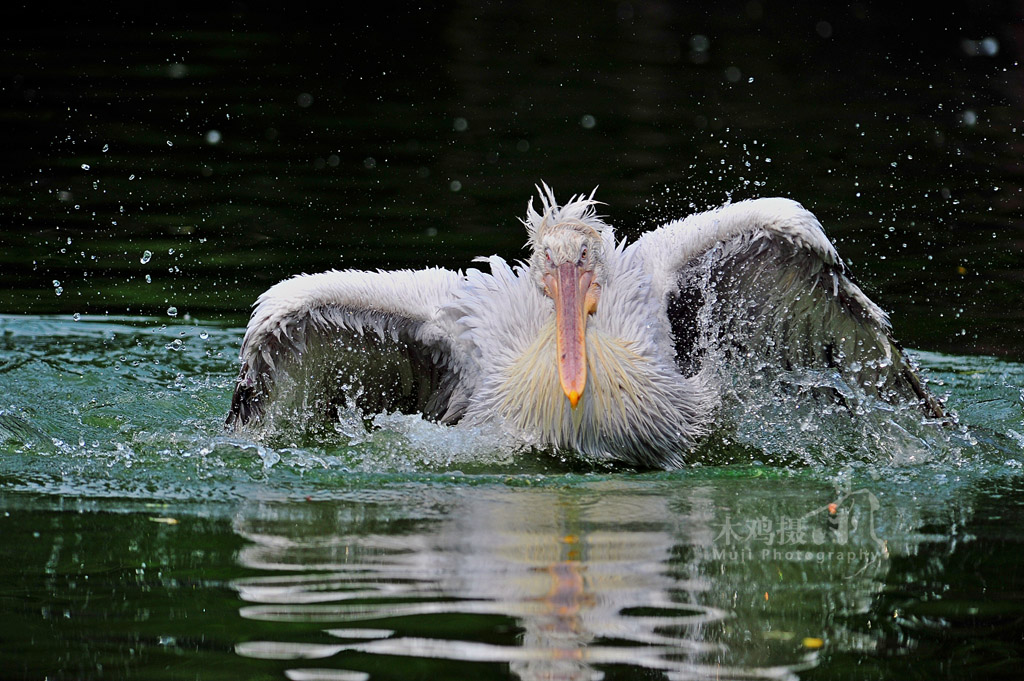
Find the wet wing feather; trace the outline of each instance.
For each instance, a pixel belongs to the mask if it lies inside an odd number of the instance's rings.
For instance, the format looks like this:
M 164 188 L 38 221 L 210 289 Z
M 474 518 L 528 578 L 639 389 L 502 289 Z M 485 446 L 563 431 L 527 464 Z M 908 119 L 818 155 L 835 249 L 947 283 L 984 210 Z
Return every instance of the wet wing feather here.
M 826 369 L 864 393 L 890 402 L 917 401 L 933 416 L 943 416 L 941 405 L 923 386 L 910 359 L 892 337 L 886 316 L 855 284 L 834 252 L 821 252 L 767 230 L 755 230 L 717 244 L 679 270 L 678 291 L 673 297 L 669 309 L 681 361 L 696 363 L 699 346 L 693 329 L 698 329 L 732 356 L 791 372 Z
M 419 412 L 431 418 L 457 421 L 466 396 L 459 396 L 461 364 L 453 354 L 455 347 L 440 310 L 451 301 L 462 275 L 445 270 L 433 269 L 413 272 L 328 272 L 316 275 L 302 275 L 282 282 L 260 297 L 246 333 L 241 353 L 242 363 L 226 425 L 233 430 L 265 420 L 270 410 L 332 418 L 340 407 L 356 407 L 366 414 L 388 411 Z
M 796 202 L 785 198 L 764 198 L 733 203 L 668 224 L 644 235 L 632 248 L 650 274 L 653 289 L 662 296 L 672 327 L 679 366 L 687 375 L 700 371 L 707 347 L 725 350 L 726 360 L 741 358 L 754 363 L 749 368 L 797 372 L 808 371 L 840 378 L 839 382 L 891 402 L 918 400 L 929 414 L 942 415 L 942 407 L 922 384 L 912 363 L 892 337 L 887 317 L 853 281 L 816 217 Z

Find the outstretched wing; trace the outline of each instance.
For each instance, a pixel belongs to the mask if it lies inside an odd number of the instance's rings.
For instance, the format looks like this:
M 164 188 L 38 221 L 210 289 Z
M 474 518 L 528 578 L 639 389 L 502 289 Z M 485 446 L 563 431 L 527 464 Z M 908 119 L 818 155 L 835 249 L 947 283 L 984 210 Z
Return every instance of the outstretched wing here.
M 804 370 L 824 370 L 866 395 L 880 397 L 889 402 L 918 401 L 929 414 L 940 417 L 944 414 L 941 404 L 925 389 L 910 360 L 892 337 L 887 315 L 856 286 L 816 218 L 799 204 L 788 199 L 774 198 L 740 202 L 669 224 L 642 237 L 635 246 L 662 295 L 673 328 L 678 360 L 683 369 L 695 371 L 701 362 L 707 338 L 731 358 L 740 358 L 798 374 Z
M 260 296 L 246 331 L 241 350 L 241 368 L 225 426 L 233 429 L 264 420 L 275 410 L 314 415 L 331 414 L 344 405 L 355 406 L 370 414 L 385 410 L 418 411 L 437 420 L 456 421 L 464 410 L 467 388 L 462 380 L 467 370 L 450 322 L 443 313 L 444 306 L 452 301 L 463 279 L 460 273 L 442 269 L 390 272 L 332 271 L 311 275 L 299 275 L 279 283 Z

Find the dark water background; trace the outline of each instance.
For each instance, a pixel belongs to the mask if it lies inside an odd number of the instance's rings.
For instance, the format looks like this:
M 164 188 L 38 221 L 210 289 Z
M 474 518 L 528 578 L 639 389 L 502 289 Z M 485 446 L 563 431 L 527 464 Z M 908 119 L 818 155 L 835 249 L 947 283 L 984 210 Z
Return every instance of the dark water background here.
M 0 31 L 0 122 L 0 602 L 0 678 L 716 678 L 1014 678 L 1024 656 L 1024 477 L 1024 277 L 1022 16 L 1020 3 L 966 3 L 957 11 L 897 3 L 750 3 L 454 3 L 265 11 L 246 5 L 154 17 L 150 9 L 12 9 Z M 727 200 L 783 194 L 816 212 L 864 289 L 892 315 L 897 337 L 918 354 L 929 378 L 959 416 L 959 425 L 923 440 L 867 428 L 852 459 L 782 468 L 784 449 L 840 437 L 788 422 L 728 464 L 662 474 L 592 471 L 541 454 L 509 452 L 486 438 L 391 417 L 372 435 L 275 448 L 221 433 L 243 324 L 255 296 L 286 275 L 335 267 L 465 267 L 476 254 L 522 255 L 525 203 L 541 179 L 563 196 L 597 187 L 609 221 L 626 237 Z
M 465 266 L 474 254 L 520 254 L 525 203 L 541 178 L 565 195 L 599 187 L 610 221 L 625 235 L 636 235 L 664 221 L 733 199 L 773 195 L 794 197 L 817 214 L 864 285 L 895 318 L 902 339 L 912 347 L 1021 357 L 1022 115 L 1024 88 L 1018 63 L 1022 12 L 1014 3 L 985 3 L 950 12 L 919 11 L 911 4 L 795 4 L 783 10 L 756 2 L 723 4 L 717 9 L 668 2 L 588 6 L 542 3 L 444 4 L 424 11 L 400 6 L 332 14 L 245 11 L 151 20 L 135 16 L 38 17 L 4 30 L 2 200 L 4 209 L 0 309 L 9 312 L 163 315 L 169 305 L 197 317 L 242 322 L 253 297 L 283 276 L 329 267 Z

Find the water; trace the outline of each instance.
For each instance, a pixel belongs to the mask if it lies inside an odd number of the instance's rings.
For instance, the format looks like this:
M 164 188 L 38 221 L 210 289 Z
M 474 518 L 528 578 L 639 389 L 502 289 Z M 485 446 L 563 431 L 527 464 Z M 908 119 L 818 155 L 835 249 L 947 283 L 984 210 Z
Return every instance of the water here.
M 921 15 L 900 7 L 796 5 L 785 11 L 755 2 L 712 10 L 671 3 L 621 3 L 580 11 L 570 5 L 441 5 L 429 10 L 365 10 L 354 24 L 277 17 L 242 8 L 181 21 L 83 11 L 53 18 L 22 9 L 7 18 L 0 104 L 8 136 L 0 167 L 0 480 L 0 678 L 400 679 L 425 678 L 1014 678 L 1024 657 L 1024 369 L 1020 197 L 1019 16 L 998 7 Z M 476 254 L 521 254 L 525 202 L 541 178 L 566 195 L 598 186 L 608 219 L 624 236 L 731 198 L 789 195 L 816 212 L 866 291 L 892 314 L 896 331 L 957 418 L 944 426 L 879 411 L 853 418 L 798 408 L 755 384 L 725 405 L 722 428 L 701 446 L 700 465 L 667 474 L 593 468 L 576 460 L 520 449 L 492 433 L 440 427 L 401 415 L 379 415 L 371 433 L 346 420 L 320 437 L 255 441 L 223 432 L 247 308 L 260 292 L 285 275 L 334 267 L 466 266 Z
M 643 668 L 670 678 L 761 675 L 776 678 L 896 675 L 919 666 L 925 654 L 935 669 L 1001 668 L 1007 654 L 1020 655 L 1021 578 L 1014 568 L 1024 513 L 1023 365 L 990 358 L 922 353 L 922 365 L 965 424 L 932 433 L 930 460 L 914 463 L 868 439 L 860 443 L 875 462 L 773 466 L 756 461 L 782 452 L 735 453 L 738 462 L 667 473 L 607 472 L 535 452 L 514 452 L 485 433 L 444 428 L 399 416 L 379 419 L 379 430 L 325 444 L 272 447 L 227 435 L 222 430 L 241 329 L 134 318 L 122 320 L 8 316 L 0 318 L 0 375 L 7 390 L 0 414 L 3 642 L 18 675 L 236 677 L 239 673 L 300 678 L 311 670 L 342 669 L 387 679 L 421 675 L 539 678 L 629 677 Z M 800 423 L 773 421 L 799 443 Z

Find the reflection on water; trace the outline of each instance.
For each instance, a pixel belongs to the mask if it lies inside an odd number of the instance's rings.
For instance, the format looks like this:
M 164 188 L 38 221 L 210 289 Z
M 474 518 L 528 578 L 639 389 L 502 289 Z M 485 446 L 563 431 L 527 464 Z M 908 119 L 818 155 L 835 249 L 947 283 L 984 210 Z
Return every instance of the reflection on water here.
M 630 665 L 663 672 L 666 678 L 793 678 L 797 671 L 813 666 L 822 646 L 862 649 L 872 642 L 839 626 L 835 615 L 867 611 L 888 570 L 888 548 L 874 531 L 879 501 L 868 489 L 844 493 L 813 486 L 771 484 L 772 494 L 746 495 L 743 487 L 766 482 L 749 478 L 734 485 L 690 486 L 684 494 L 672 494 L 668 485 L 657 494 L 626 482 L 608 482 L 579 489 L 522 489 L 507 487 L 432 492 L 430 518 L 408 513 L 411 506 L 424 503 L 423 490 L 386 500 L 361 496 L 344 503 L 256 503 L 238 510 L 234 529 L 251 543 L 238 554 L 239 563 L 262 574 L 232 582 L 247 605 L 239 610 L 244 618 L 275 623 L 314 623 L 320 633 L 306 640 L 250 640 L 235 647 L 242 656 L 336 664 L 365 661 L 365 656 L 392 656 L 506 664 L 521 679 L 598 679 L 608 665 Z

